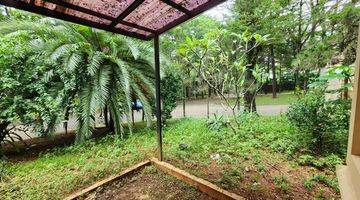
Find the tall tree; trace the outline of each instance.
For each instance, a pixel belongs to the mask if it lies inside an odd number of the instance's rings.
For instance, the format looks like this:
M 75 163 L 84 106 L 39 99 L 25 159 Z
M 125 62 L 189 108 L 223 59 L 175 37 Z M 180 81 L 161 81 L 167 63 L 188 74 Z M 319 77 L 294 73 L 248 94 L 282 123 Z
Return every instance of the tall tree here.
M 276 30 L 275 20 L 279 13 L 282 4 L 280 3 L 283 1 L 261 0 L 253 0 L 249 1 L 241 0 L 236 0 L 233 10 L 233 18 L 227 22 L 227 27 L 234 32 L 240 33 L 245 31 L 251 34 L 256 34 L 265 36 L 269 35 L 275 39 L 268 40 L 268 43 L 263 43 L 260 45 L 253 45 L 255 44 L 254 40 L 249 40 L 246 46 L 249 50 L 246 56 L 246 68 L 245 83 L 249 86 L 255 82 L 256 84 L 256 80 L 253 74 L 255 68 L 261 61 L 261 53 L 266 49 L 265 46 L 277 42 L 275 38 L 276 38 L 277 34 L 275 34 Z M 256 105 L 255 98 L 258 91 L 251 89 L 245 92 L 244 100 L 245 102 L 245 111 L 256 111 Z M 271 55 L 266 55 L 268 61 Z
M 274 44 L 270 45 L 270 53 L 271 63 L 272 79 L 272 94 L 273 98 L 276 98 L 277 96 L 277 84 L 276 73 L 275 58 L 274 49 L 274 45 L 272 45 Z

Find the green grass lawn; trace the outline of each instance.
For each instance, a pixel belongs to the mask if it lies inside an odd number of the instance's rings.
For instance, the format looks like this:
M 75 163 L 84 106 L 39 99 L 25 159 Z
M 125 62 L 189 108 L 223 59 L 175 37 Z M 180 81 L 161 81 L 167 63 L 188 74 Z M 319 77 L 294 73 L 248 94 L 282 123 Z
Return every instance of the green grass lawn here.
M 295 101 L 299 98 L 292 92 L 282 92 L 284 93 L 279 93 L 277 94 L 277 98 L 273 98 L 272 95 L 273 94 L 258 94 L 256 97 L 256 104 L 259 105 L 289 105 L 292 103 L 297 102 Z M 230 101 L 232 105 L 233 104 L 235 103 L 235 99 L 231 99 Z M 243 102 L 241 102 L 241 105 L 243 105 Z
M 340 197 L 333 165 L 328 164 L 318 168 L 308 163 L 299 161 L 299 150 L 303 146 L 300 139 L 293 138 L 304 138 L 282 115 L 275 117 L 268 117 L 244 118 L 242 124 L 235 133 L 225 128 L 218 131 L 210 131 L 206 126 L 206 121 L 197 119 L 185 119 L 171 121 L 164 129 L 164 154 L 166 161 L 185 170 L 238 194 L 249 198 L 260 197 L 264 199 L 286 198 L 295 199 L 334 198 L 336 199 Z M 134 134 L 123 141 L 118 141 L 111 135 L 101 139 L 88 141 L 83 144 L 50 150 L 35 158 L 20 162 L 9 159 L 1 162 L 0 199 L 62 199 L 73 192 L 90 185 L 95 182 L 120 171 L 147 158 L 155 155 L 156 145 L 155 129 L 146 129 L 143 124 L 137 124 L 134 130 Z M 328 157 L 316 157 L 317 161 L 327 163 Z M 187 144 L 188 148 L 184 150 L 179 149 L 179 144 Z
M 279 93 L 277 94 L 277 98 L 273 98 L 271 93 L 266 95 L 264 94 L 261 94 L 256 97 L 256 101 L 257 105 L 288 105 L 295 102 L 297 100 L 297 96 L 292 92 L 285 92 L 283 93 Z

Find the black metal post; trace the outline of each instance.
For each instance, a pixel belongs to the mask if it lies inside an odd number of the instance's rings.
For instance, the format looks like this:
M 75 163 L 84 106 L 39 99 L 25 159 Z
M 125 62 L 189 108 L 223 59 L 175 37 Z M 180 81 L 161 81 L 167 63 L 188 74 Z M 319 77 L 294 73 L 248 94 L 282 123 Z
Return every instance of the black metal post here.
M 161 162 L 163 160 L 162 141 L 162 132 L 161 113 L 161 101 L 160 82 L 160 64 L 159 45 L 159 36 L 155 36 L 154 41 L 154 49 L 155 69 L 155 83 L 156 93 L 156 109 L 157 127 L 157 131 L 158 151 L 158 158 Z

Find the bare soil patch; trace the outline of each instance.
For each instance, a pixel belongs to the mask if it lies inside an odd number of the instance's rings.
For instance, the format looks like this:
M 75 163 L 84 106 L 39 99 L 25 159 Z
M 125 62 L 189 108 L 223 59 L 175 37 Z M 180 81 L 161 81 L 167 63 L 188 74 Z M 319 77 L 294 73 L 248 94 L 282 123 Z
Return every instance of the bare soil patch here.
M 108 185 L 100 187 L 96 190 L 90 193 L 86 196 L 79 199 L 86 200 L 111 200 L 156 200 L 160 199 L 165 200 L 210 200 L 214 199 L 177 179 L 157 170 L 153 166 L 149 166 L 138 172 L 133 174 L 120 180 L 114 182 Z

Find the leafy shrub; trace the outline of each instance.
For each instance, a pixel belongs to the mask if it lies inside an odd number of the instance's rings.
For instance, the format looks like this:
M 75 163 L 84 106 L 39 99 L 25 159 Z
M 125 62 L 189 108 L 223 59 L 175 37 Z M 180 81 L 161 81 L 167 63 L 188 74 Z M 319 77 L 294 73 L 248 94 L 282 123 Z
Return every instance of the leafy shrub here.
M 223 119 L 223 115 L 216 115 L 214 112 L 214 118 L 209 119 L 207 122 L 207 127 L 211 130 L 215 131 L 219 131 L 223 128 L 226 127 L 229 122 Z
M 315 183 L 318 183 L 323 184 L 331 188 L 337 192 L 338 194 L 339 192 L 338 183 L 336 178 L 332 178 L 325 175 L 327 174 L 321 173 L 319 173 L 314 175 L 308 179 L 305 180 L 304 185 L 308 191 L 310 191 L 312 190 Z
M 283 175 L 281 176 L 277 176 L 273 177 L 273 181 L 277 187 L 281 189 L 282 191 L 286 192 L 288 189 L 287 181 L 287 177 Z
M 338 156 L 334 154 L 332 154 L 330 155 L 325 157 L 324 160 L 325 165 L 330 168 L 334 171 L 335 171 L 336 166 L 342 164 L 343 164 L 343 160 Z
M 258 120 L 259 116 L 256 112 L 243 112 L 238 115 L 237 116 L 239 122 L 244 123 L 248 123 L 253 124 L 254 121 Z
M 307 155 L 303 155 L 299 156 L 298 161 L 299 164 L 302 165 L 312 165 L 313 162 L 315 158 L 313 157 L 315 156 L 309 155 L 305 154 Z
M 45 81 L 45 76 L 54 66 L 46 64 L 39 58 L 39 54 L 30 51 L 29 40 L 34 40 L 34 37 L 25 32 L 18 33 L 0 37 L 0 110 L 0 145 L 10 144 L 14 146 L 16 140 L 22 140 L 18 131 L 25 132 L 20 130 L 14 130 L 23 125 L 26 127 L 34 127 L 35 134 L 45 135 L 50 133 L 53 127 L 53 117 L 61 113 L 58 107 L 58 101 L 54 95 L 54 91 L 50 90 L 51 83 Z M 0 147 L 0 155 L 1 153 L 1 145 Z M 13 126 L 15 123 L 17 126 Z
M 307 142 L 308 148 L 312 151 L 319 154 L 335 153 L 342 156 L 346 154 L 346 150 L 350 111 L 350 101 L 341 99 L 330 101 L 326 101 L 324 95 L 324 91 L 311 91 L 295 103 L 291 105 L 287 113 L 286 114 L 287 118 L 305 134 L 309 134 L 309 139 Z
M 326 87 L 327 84 L 332 80 L 347 80 L 347 82 L 349 82 L 348 80 L 352 77 L 354 76 L 354 67 L 351 66 L 341 65 L 339 66 L 334 66 L 331 68 L 324 74 L 318 77 L 314 82 L 309 85 L 309 88 L 313 88 Z M 352 83 L 346 83 L 341 87 L 337 89 L 333 89 L 326 91 L 332 93 L 337 93 L 346 92 L 352 87 Z
M 328 168 L 334 171 L 336 166 L 341 164 L 343 163 L 342 159 L 338 156 L 334 154 L 332 154 L 330 155 L 325 157 L 317 158 L 311 155 L 303 155 L 299 156 L 298 161 L 298 162 L 300 165 L 311 166 L 315 167 L 319 169 Z
M 166 120 L 171 118 L 171 112 L 176 108 L 177 104 L 177 100 L 180 99 L 182 87 L 181 82 L 181 78 L 178 74 L 169 72 L 167 72 L 161 81 L 161 87 L 162 103 L 163 101 L 162 108 L 162 114 L 163 118 L 162 121 L 165 122 Z

